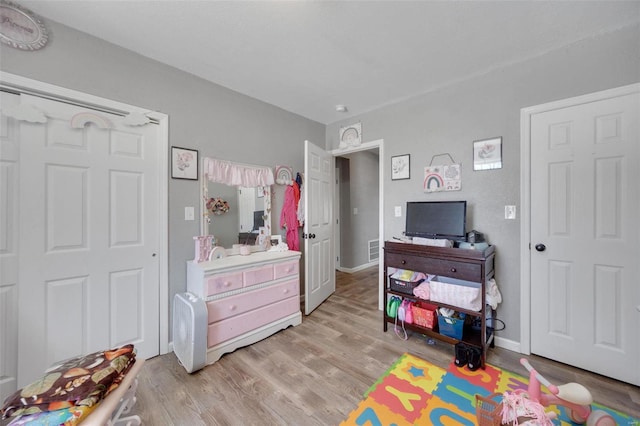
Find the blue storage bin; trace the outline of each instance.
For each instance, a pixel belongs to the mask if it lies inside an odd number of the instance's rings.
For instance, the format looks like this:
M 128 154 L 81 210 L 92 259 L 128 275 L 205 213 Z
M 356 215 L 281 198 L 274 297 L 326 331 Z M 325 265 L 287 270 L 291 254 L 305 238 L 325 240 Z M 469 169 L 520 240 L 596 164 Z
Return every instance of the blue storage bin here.
M 460 340 L 463 334 L 464 318 L 455 318 L 445 317 L 439 314 L 438 317 L 439 333 L 446 336 Z

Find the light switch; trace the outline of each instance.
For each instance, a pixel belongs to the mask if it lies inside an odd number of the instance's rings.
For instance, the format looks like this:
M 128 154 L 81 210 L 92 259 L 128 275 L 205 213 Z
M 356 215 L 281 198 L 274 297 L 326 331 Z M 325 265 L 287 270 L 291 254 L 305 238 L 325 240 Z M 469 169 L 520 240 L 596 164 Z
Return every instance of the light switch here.
M 514 205 L 506 205 L 505 208 L 505 219 L 516 219 L 516 206 Z
M 395 206 L 395 217 L 401 217 L 402 213 L 402 211 L 401 206 Z
M 359 208 L 355 207 L 353 209 L 353 214 L 356 215 L 358 214 L 358 209 Z
M 185 207 L 185 221 L 193 221 L 194 219 L 194 207 L 190 206 L 192 207 Z

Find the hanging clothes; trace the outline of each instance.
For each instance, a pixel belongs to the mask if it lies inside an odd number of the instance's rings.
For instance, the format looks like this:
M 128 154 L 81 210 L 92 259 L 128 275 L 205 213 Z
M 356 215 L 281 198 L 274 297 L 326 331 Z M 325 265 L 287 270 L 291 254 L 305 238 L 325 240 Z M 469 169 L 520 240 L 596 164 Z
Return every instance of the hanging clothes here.
M 298 203 L 297 212 L 298 223 L 300 227 L 304 227 L 305 209 L 305 190 L 303 182 L 304 180 L 302 176 L 298 173 L 295 181 L 299 184 L 300 188 L 300 199 Z
M 283 205 L 281 212 L 280 223 L 280 228 L 286 228 L 286 241 L 289 249 L 296 251 L 300 251 L 300 246 L 298 232 L 297 207 L 297 197 L 299 200 L 299 189 L 295 183 L 286 187 Z

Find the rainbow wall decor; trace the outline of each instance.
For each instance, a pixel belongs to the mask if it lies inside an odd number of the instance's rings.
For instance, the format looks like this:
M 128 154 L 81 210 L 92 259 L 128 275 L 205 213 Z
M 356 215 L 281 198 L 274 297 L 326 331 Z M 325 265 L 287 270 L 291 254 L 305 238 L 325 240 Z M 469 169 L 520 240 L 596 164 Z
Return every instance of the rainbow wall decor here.
M 424 172 L 423 190 L 428 193 L 432 192 L 449 191 L 456 191 L 461 190 L 461 164 L 450 164 L 448 165 L 443 165 L 429 166 L 425 167 Z
M 96 113 L 90 112 L 81 112 L 76 114 L 71 118 L 70 123 L 71 127 L 76 129 L 80 128 L 84 128 L 87 124 L 91 123 L 95 124 L 98 128 L 105 129 L 110 129 L 114 127 L 107 118 Z

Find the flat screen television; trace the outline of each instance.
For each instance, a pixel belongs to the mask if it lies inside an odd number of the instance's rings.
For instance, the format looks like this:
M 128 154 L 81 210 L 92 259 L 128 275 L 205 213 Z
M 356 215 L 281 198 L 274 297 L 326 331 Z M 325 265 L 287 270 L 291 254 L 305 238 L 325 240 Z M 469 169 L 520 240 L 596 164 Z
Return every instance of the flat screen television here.
M 259 210 L 261 211 L 254 211 L 254 219 L 253 230 L 258 230 L 259 228 L 264 226 L 264 210 Z
M 466 216 L 466 201 L 434 201 L 432 202 L 407 202 L 406 211 L 406 222 L 405 235 L 412 237 L 434 238 L 460 240 L 465 238 Z

